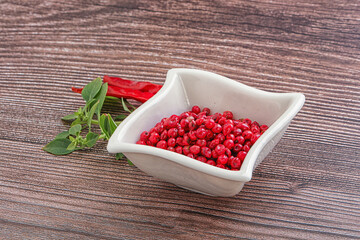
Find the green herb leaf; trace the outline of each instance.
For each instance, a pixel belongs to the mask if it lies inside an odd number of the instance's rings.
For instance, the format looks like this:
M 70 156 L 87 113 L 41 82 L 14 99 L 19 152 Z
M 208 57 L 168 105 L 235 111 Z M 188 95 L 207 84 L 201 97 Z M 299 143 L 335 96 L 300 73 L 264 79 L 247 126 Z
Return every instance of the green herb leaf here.
M 90 148 L 94 146 L 97 141 L 99 137 L 99 135 L 95 133 L 91 132 L 89 132 L 86 136 L 86 146 Z
M 117 127 L 116 123 L 115 122 L 110 115 L 111 114 L 102 114 L 99 121 L 99 125 L 102 131 L 106 136 L 106 138 L 104 139 L 108 140 L 116 129 Z
M 99 101 L 97 101 L 91 108 L 88 114 L 87 119 L 87 124 L 89 128 L 89 132 L 91 128 L 91 122 L 94 114 L 96 110 L 99 103 Z
M 96 113 L 98 117 L 98 119 L 100 118 L 101 110 L 105 100 L 106 95 L 108 88 L 108 83 L 104 83 L 101 88 L 97 95 L 95 97 L 96 100 L 98 100 L 98 105 L 95 112 L 96 112 Z
M 79 124 L 82 124 L 82 120 L 79 118 L 76 119 L 72 122 L 70 126 L 72 127 Z
M 128 105 L 134 110 L 137 108 L 135 107 L 126 99 L 124 99 L 125 103 Z
M 91 108 L 96 101 L 96 99 L 92 99 L 87 102 L 86 103 L 84 108 L 84 112 L 85 116 L 87 116 Z
M 107 114 L 107 118 L 109 123 L 110 129 L 110 136 L 112 135 L 115 130 L 116 130 L 117 126 L 115 122 L 112 118 L 110 114 Z
M 94 98 L 99 91 L 101 87 L 102 83 L 102 82 L 101 78 L 97 78 L 95 79 L 84 87 L 81 94 L 83 98 L 86 102 L 88 102 Z
M 115 158 L 116 156 L 116 160 L 119 160 L 125 157 L 123 153 L 116 153 Z
M 71 114 L 64 116 L 62 119 L 62 120 L 67 121 L 73 120 L 77 118 L 78 116 L 75 114 Z
M 121 159 L 126 158 L 124 154 L 122 153 L 117 153 L 115 156 L 116 160 L 120 160 Z M 134 165 L 128 158 L 127 161 L 129 165 Z
M 69 136 L 69 132 L 68 131 L 64 131 L 60 133 L 53 139 L 63 139 L 68 137 Z
M 77 115 L 81 115 L 83 112 L 83 110 L 80 106 L 78 110 L 75 114 Z
M 124 120 L 127 116 L 128 115 L 122 114 L 119 115 L 114 118 L 115 121 L 119 120 L 120 121 Z
M 130 113 L 131 113 L 131 112 L 127 106 L 124 99 L 125 98 L 121 98 L 121 102 L 124 110 Z
M 48 152 L 57 155 L 63 155 L 68 154 L 76 150 L 82 149 L 86 147 L 92 148 L 99 139 L 108 140 L 117 128 L 117 124 L 111 116 L 110 114 L 105 114 L 101 115 L 101 110 L 105 101 L 110 101 L 110 104 L 119 103 L 120 101 L 124 110 L 130 113 L 136 108 L 124 98 L 111 97 L 106 95 L 108 88 L 108 83 L 102 83 L 102 78 L 95 78 L 93 81 L 86 85 L 82 91 L 82 96 L 86 103 L 84 107 L 80 107 L 75 113 L 66 115 L 61 119 L 70 123 L 70 130 L 59 133 L 53 141 L 49 142 L 43 149 Z M 91 132 L 91 124 L 98 124 L 101 130 L 101 135 Z M 128 116 L 124 114 L 120 114 L 114 119 L 123 121 Z M 88 126 L 88 132 L 85 138 L 83 137 L 82 130 Z M 124 158 L 126 159 L 122 153 L 118 153 L 116 156 L 117 159 Z M 96 113 L 98 120 L 93 119 Z M 129 164 L 134 165 L 129 161 L 128 159 Z
M 77 124 L 73 126 L 69 129 L 69 134 L 74 135 L 75 135 L 81 131 L 82 127 L 80 124 Z
M 75 141 L 73 142 L 71 142 L 66 149 L 66 150 L 73 151 L 74 151 L 77 145 L 77 142 Z
M 99 126 L 103 134 L 105 134 L 105 138 L 104 139 L 106 140 L 110 138 L 110 135 L 108 130 L 109 128 L 107 123 L 107 119 L 106 114 L 102 114 L 100 117 L 99 122 Z
M 119 101 L 119 98 L 111 96 L 107 96 L 106 95 L 105 100 L 114 101 Z
M 70 153 L 74 150 L 68 150 L 67 148 L 71 143 L 72 142 L 68 139 L 66 138 L 63 138 L 59 139 L 55 139 L 47 144 L 43 149 L 44 150 L 52 154 L 57 155 L 65 155 Z

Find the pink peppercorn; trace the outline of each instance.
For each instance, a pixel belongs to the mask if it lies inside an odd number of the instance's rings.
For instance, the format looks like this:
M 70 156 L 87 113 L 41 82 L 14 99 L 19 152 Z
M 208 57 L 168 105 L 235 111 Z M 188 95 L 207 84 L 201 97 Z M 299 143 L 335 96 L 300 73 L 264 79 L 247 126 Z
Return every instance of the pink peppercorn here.
M 242 151 L 247 152 L 251 149 L 250 148 L 249 145 L 244 145 L 242 149 Z
M 200 107 L 195 105 L 195 106 L 192 107 L 192 112 L 197 114 L 200 113 L 201 109 L 200 111 Z
M 226 136 L 232 132 L 234 128 L 232 124 L 226 123 L 225 125 L 224 123 L 223 130 L 223 134 Z
M 175 148 L 175 152 L 179 153 L 180 154 L 184 153 L 183 152 L 183 148 L 180 146 L 179 146 Z
M 266 125 L 262 125 L 260 126 L 261 132 L 262 132 L 266 131 L 269 127 Z
M 183 153 L 184 155 L 188 155 L 190 152 L 190 146 L 184 146 L 183 149 Z
M 232 148 L 233 150 L 234 145 L 234 141 L 230 139 L 226 139 L 223 143 L 223 145 L 227 148 L 231 150 Z
M 240 169 L 241 165 L 241 161 L 238 157 L 234 157 L 234 159 L 233 157 L 230 163 L 231 168 L 236 169 Z
M 219 139 L 215 139 L 211 141 L 208 146 L 210 149 L 214 149 L 216 146 L 220 144 L 220 140 Z
M 207 162 L 207 158 L 203 156 L 198 156 L 196 159 L 202 162 L 206 163 Z
M 254 133 L 260 133 L 261 132 L 260 127 L 256 125 L 252 125 L 250 128 L 251 132 Z
M 236 136 L 234 143 L 236 143 L 243 144 L 245 141 L 244 137 L 240 136 L 238 136 L 237 138 Z
M 211 160 L 208 160 L 206 163 L 210 165 L 215 166 L 216 165 L 215 161 Z
M 193 106 L 191 110 L 180 114 L 179 116 L 175 115 L 163 119 L 148 131 L 143 131 L 140 135 L 139 140 L 135 143 L 145 145 L 154 146 L 181 154 L 205 163 L 225 169 L 232 170 L 239 170 L 248 152 L 252 146 L 269 127 L 266 125 L 261 125 L 257 122 L 249 119 L 233 119 L 233 113 L 229 111 L 224 111 L 223 114 L 217 113 L 210 115 L 210 109 L 206 108 L 202 110 L 197 106 Z
M 181 118 L 180 123 L 181 128 L 185 129 L 188 128 L 189 124 L 189 121 L 186 119 L 182 119 Z
M 242 162 L 244 160 L 247 154 L 248 153 L 244 151 L 240 151 L 237 155 L 237 156 Z
M 152 132 L 154 133 L 151 133 L 149 139 L 151 143 L 155 145 L 160 139 L 160 135 L 156 132 Z
M 226 148 L 225 151 L 225 156 L 226 154 L 229 158 L 230 157 L 232 153 L 230 149 Z
M 205 138 L 206 140 L 210 140 L 213 139 L 214 135 L 214 134 L 211 130 L 207 130 L 207 133 Z
M 172 115 L 172 116 L 166 119 L 164 123 L 164 127 L 167 129 L 173 128 L 176 127 L 177 123 L 179 123 L 179 117 L 175 115 Z
M 184 136 L 185 132 L 186 131 L 182 128 L 181 127 L 178 131 L 178 135 L 180 136 Z
M 144 145 L 146 145 L 146 142 L 143 140 L 139 140 L 135 143 L 137 144 Z
M 192 129 L 188 134 L 189 137 L 191 141 L 196 141 L 197 140 L 196 131 L 192 131 Z
M 215 147 L 214 151 L 218 154 L 216 155 L 221 155 L 225 153 L 226 148 L 223 144 L 219 144 Z
M 196 125 L 199 126 L 200 126 L 204 123 L 205 119 L 203 118 L 199 118 L 195 120 Z
M 170 146 L 166 149 L 173 152 L 175 152 L 175 148 Z
M 201 147 L 206 147 L 207 143 L 208 142 L 204 139 L 199 139 L 196 141 L 196 145 L 197 145 Z
M 233 113 L 230 111 L 224 111 L 223 114 L 224 117 L 228 119 L 233 119 Z
M 235 137 L 234 134 L 228 134 L 227 136 L 226 134 L 226 139 L 231 139 L 229 140 L 235 141 Z
M 215 159 L 216 159 L 220 156 L 219 155 L 215 150 L 212 150 L 211 153 L 211 157 Z
M 203 108 L 202 112 L 205 112 L 207 116 L 208 115 L 210 114 L 210 109 L 205 107 L 206 108 Z
M 212 154 L 212 152 L 210 148 L 206 147 L 202 147 L 201 149 L 201 153 L 204 157 L 209 158 L 211 158 Z
M 248 126 L 250 126 L 252 122 L 249 118 L 245 118 L 244 120 L 243 118 L 243 122 L 247 123 Z
M 219 164 L 223 164 L 223 165 L 227 164 L 228 160 L 228 156 L 224 154 L 223 154 L 219 156 L 217 160 L 218 165 Z
M 169 138 L 167 141 L 168 146 L 171 147 L 175 147 L 176 143 L 176 139 L 174 138 Z
M 199 154 L 201 149 L 200 146 L 196 145 L 192 145 L 190 148 L 190 152 L 195 155 Z
M 253 145 L 258 139 L 261 135 L 260 133 L 257 133 L 253 134 L 253 135 L 250 140 L 250 141 Z
M 243 146 L 244 145 L 238 143 L 234 145 L 233 150 L 236 154 L 237 153 L 242 150 Z
M 189 130 L 193 130 L 197 127 L 196 124 L 195 120 L 191 120 L 189 123 Z
M 236 126 L 241 129 L 243 131 L 249 130 L 250 128 L 248 124 L 243 122 L 240 123 Z
M 185 146 L 189 145 L 191 141 L 190 137 L 188 135 L 184 135 L 182 145 Z
M 224 125 L 226 123 L 227 119 L 224 117 L 220 117 L 218 121 L 217 121 L 220 125 Z
M 222 116 L 222 114 L 218 113 L 214 113 L 216 114 L 212 115 L 212 120 L 213 118 L 215 122 L 219 122 L 218 121 Z
M 212 119 L 207 119 L 203 122 L 205 123 L 205 127 L 209 129 L 212 129 L 215 125 L 216 124 L 214 120 Z
M 185 119 L 190 116 L 189 112 L 185 112 L 181 114 L 180 114 L 179 118 L 180 116 L 180 119 Z
M 165 149 L 169 146 L 167 146 L 167 142 L 164 140 L 160 140 L 156 145 L 156 147 L 164 149 Z
M 207 132 L 204 128 L 200 128 L 196 130 L 196 137 L 200 139 L 204 139 L 206 137 L 207 133 Z
M 183 146 L 184 139 L 181 137 L 177 137 L 176 140 L 176 145 Z
M 220 168 L 225 169 L 225 166 L 221 164 L 217 164 L 216 167 Z
M 222 126 L 219 124 L 215 124 L 215 126 L 211 129 L 213 133 L 220 133 L 222 130 Z
M 232 132 L 235 137 L 243 135 L 242 134 L 242 130 L 238 127 L 234 127 L 233 132 Z
M 167 140 L 168 136 L 167 130 L 163 130 L 165 131 L 161 132 L 160 139 L 163 140 Z
M 242 133 L 242 137 L 243 136 L 245 140 L 247 140 L 251 139 L 251 138 L 253 134 L 250 130 L 246 130 Z
M 149 136 L 149 132 L 145 131 L 143 131 L 140 136 L 140 140 L 144 141 L 148 140 Z
M 223 133 L 220 133 L 216 135 L 215 139 L 219 139 L 220 143 L 223 143 L 225 140 L 226 139 Z

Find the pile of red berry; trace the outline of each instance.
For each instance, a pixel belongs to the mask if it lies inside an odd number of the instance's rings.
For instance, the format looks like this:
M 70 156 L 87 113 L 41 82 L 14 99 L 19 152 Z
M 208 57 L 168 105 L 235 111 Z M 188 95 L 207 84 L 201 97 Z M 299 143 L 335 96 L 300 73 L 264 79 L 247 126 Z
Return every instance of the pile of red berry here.
M 140 138 L 137 144 L 154 146 L 188 156 L 202 162 L 215 166 L 231 170 L 239 170 L 247 154 L 251 147 L 268 127 L 267 125 L 259 125 L 256 121 L 252 122 L 249 118 L 244 119 L 234 120 L 232 111 L 225 111 L 223 114 L 217 113 L 210 115 L 210 109 L 205 107 L 202 111 L 198 106 L 193 106 L 191 111 L 185 112 L 179 115 L 173 115 L 167 118 L 164 118 L 149 131 L 145 131 L 141 133 Z

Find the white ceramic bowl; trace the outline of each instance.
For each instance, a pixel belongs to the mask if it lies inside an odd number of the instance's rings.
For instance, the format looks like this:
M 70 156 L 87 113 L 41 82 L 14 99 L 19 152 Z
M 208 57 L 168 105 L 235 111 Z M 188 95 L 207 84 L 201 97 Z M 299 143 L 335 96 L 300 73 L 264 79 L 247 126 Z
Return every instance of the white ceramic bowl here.
M 130 114 L 118 127 L 109 141 L 107 148 L 110 153 L 116 153 L 121 152 L 140 169 L 150 175 L 177 185 L 183 188 L 208 195 L 219 196 L 232 196 L 240 192 L 246 182 L 251 179 L 253 170 L 268 154 L 279 141 L 293 118 L 303 106 L 305 99 L 304 95 L 299 93 L 272 93 L 256 89 L 219 75 L 205 71 L 189 69 L 170 69 L 167 74 L 165 84 L 157 94 Z M 163 118 L 190 110 L 193 105 L 210 108 L 212 113 L 228 110 L 234 112 L 234 118 L 249 118 L 262 124 L 267 124 L 269 128 L 250 149 L 244 161 L 240 171 L 232 171 L 209 165 L 177 153 L 149 146 L 135 144 L 142 131 L 150 129 Z

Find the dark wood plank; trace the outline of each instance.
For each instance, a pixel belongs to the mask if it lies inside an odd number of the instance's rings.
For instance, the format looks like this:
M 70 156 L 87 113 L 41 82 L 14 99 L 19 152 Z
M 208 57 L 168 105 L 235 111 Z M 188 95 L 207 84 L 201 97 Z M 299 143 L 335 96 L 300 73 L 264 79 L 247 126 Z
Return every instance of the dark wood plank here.
M 236 238 L 261 239 L 355 239 L 360 237 L 360 187 L 359 183 L 360 127 L 360 62 L 360 4 L 356 1 L 210 1 L 48 1 L 33 0 L 29 1 L 0 1 L 0 155 L 0 238 L 13 239 L 228 239 Z M 278 145 L 256 170 L 253 178 L 236 197 L 228 198 L 217 198 L 196 194 L 150 177 L 123 161 L 118 161 L 105 150 L 106 143 L 100 143 L 94 149 L 77 152 L 67 156 L 56 157 L 43 152 L 40 148 L 66 127 L 59 119 L 83 105 L 81 97 L 69 91 L 71 86 L 83 86 L 93 78 L 106 74 L 120 76 L 130 79 L 163 83 L 167 70 L 176 67 L 198 68 L 215 72 L 257 88 L 277 92 L 304 92 L 306 103 Z M 116 111 L 116 107 L 106 106 L 109 111 Z

